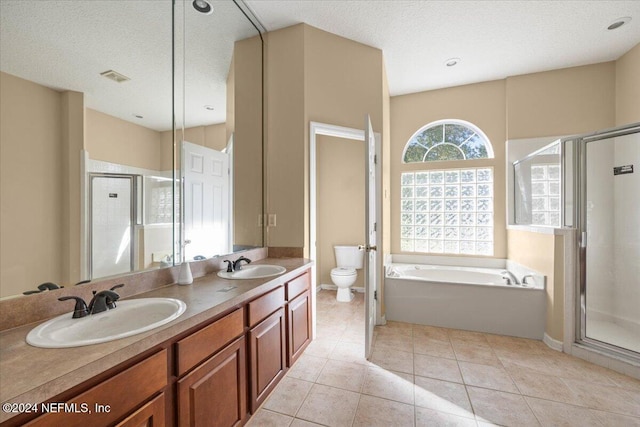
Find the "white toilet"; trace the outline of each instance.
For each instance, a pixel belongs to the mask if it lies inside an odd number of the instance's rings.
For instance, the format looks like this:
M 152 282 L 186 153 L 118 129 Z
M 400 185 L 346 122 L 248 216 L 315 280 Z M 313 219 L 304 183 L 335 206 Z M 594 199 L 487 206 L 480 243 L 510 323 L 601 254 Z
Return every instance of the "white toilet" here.
M 338 288 L 337 297 L 337 302 L 350 302 L 354 297 L 350 287 L 356 282 L 357 276 L 357 269 L 363 269 L 364 251 L 358 250 L 358 246 L 334 246 L 337 267 L 332 269 L 330 275 L 333 282 Z

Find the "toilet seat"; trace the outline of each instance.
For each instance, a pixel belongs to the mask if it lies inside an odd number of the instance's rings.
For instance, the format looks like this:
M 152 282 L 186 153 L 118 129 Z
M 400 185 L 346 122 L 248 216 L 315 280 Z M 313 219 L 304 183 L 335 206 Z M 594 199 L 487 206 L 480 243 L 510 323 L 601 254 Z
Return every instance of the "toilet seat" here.
M 355 268 L 347 267 L 336 267 L 331 270 L 331 275 L 340 276 L 349 276 L 356 275 L 357 273 Z

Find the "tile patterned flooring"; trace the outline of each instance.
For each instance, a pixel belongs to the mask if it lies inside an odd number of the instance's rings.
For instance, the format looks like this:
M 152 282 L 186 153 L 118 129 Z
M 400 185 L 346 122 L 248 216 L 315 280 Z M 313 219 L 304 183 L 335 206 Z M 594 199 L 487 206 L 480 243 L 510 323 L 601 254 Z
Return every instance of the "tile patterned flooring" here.
M 351 303 L 336 303 L 334 291 L 322 290 L 317 297 L 317 337 L 249 422 L 250 427 L 355 426 L 375 427 L 434 426 L 613 426 L 617 427 L 640 426 L 640 381 L 571 356 L 551 350 L 540 341 L 466 331 L 395 322 L 375 328 L 373 353 L 370 361 L 364 360 L 364 316 L 363 295 L 358 293 Z

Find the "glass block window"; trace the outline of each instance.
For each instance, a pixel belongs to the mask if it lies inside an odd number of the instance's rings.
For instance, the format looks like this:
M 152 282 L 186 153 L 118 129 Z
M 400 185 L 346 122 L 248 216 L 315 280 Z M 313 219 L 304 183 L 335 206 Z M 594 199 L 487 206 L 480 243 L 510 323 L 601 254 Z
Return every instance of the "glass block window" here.
M 467 168 L 459 169 L 436 170 L 413 172 L 404 172 L 401 176 L 401 251 L 408 252 L 443 253 L 473 255 L 493 255 L 493 225 L 494 221 L 493 206 L 493 168 Z
M 488 139 L 481 130 L 470 123 L 456 120 L 448 120 L 431 123 L 418 130 L 411 138 L 405 146 L 403 157 L 403 162 L 408 163 L 437 161 L 494 158 L 492 147 Z
M 561 190 L 560 177 L 560 164 L 535 164 L 531 166 L 531 223 L 535 225 L 554 226 L 560 226 L 560 194 Z

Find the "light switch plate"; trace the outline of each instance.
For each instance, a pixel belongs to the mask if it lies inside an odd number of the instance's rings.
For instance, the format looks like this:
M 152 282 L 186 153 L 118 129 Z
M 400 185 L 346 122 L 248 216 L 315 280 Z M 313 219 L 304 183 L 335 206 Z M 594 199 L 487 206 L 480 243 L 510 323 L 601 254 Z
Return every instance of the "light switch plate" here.
M 269 214 L 268 217 L 268 226 L 271 227 L 275 227 L 276 225 L 276 214 Z

